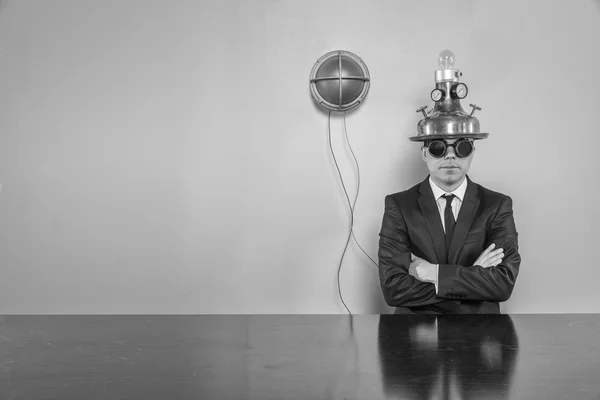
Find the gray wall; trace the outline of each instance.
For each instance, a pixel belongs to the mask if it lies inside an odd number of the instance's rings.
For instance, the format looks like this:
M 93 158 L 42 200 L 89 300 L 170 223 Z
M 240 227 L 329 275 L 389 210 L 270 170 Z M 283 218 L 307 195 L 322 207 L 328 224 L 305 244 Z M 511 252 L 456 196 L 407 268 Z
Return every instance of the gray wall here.
M 372 258 L 376 258 L 384 195 L 408 188 L 427 175 L 416 145 L 406 139 L 415 133 L 418 106 L 428 104 L 438 52 L 450 47 L 471 91 L 464 104 L 476 103 L 484 109 L 477 114 L 490 139 L 479 142 L 470 175 L 477 183 L 512 196 L 523 261 L 515 293 L 502 309 L 506 312 L 600 312 L 599 269 L 595 252 L 600 241 L 598 199 L 600 133 L 598 129 L 600 4 L 592 1 L 438 1 L 416 2 L 378 1 L 74 1 L 3 1 L 0 6 L 0 290 L 0 313 L 345 313 L 338 298 L 336 274 L 350 219 L 327 143 L 327 115 L 313 105 L 308 88 L 309 72 L 317 59 L 330 50 L 345 49 L 360 55 L 371 70 L 372 86 L 364 105 L 347 115 L 348 134 L 361 167 L 361 187 L 356 213 L 356 236 Z M 351 310 L 358 313 L 388 312 L 381 296 L 375 266 L 352 244 L 341 272 L 342 291 Z M 332 120 L 333 141 L 348 188 L 355 188 L 356 173 L 343 137 L 343 119 L 337 113 Z

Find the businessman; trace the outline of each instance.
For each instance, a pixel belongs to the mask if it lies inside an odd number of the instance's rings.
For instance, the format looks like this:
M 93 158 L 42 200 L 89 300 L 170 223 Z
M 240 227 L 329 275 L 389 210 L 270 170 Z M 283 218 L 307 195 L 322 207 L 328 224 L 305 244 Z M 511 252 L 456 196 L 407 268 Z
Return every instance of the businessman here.
M 475 153 L 474 141 L 479 136 L 466 134 L 463 138 L 452 135 L 422 140 L 421 155 L 430 172 L 427 178 L 410 189 L 386 196 L 379 246 L 379 275 L 381 288 L 387 304 L 396 308 L 395 313 L 466 314 L 500 314 L 500 303 L 510 299 L 518 275 L 521 259 L 518 249 L 518 236 L 513 215 L 513 206 L 511 197 L 488 189 L 472 181 L 467 174 Z

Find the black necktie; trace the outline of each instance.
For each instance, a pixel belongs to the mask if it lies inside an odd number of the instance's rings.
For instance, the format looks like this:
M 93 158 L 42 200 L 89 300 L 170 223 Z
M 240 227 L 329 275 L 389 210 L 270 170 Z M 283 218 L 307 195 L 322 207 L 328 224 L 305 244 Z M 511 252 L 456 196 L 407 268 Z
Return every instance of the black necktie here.
M 451 250 L 450 249 L 450 244 L 455 225 L 455 221 L 451 206 L 453 198 L 456 196 L 451 194 L 449 195 L 443 195 L 446 201 L 445 214 L 444 213 L 445 221 L 445 227 L 446 241 L 447 251 Z

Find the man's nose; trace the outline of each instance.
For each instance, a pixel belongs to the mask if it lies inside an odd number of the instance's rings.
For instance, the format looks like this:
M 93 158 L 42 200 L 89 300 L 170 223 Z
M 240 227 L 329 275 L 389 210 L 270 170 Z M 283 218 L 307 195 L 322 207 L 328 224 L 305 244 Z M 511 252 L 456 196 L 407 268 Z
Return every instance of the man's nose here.
M 449 146 L 447 149 L 446 155 L 445 157 L 446 159 L 451 158 L 456 158 L 456 155 L 454 151 L 454 148 Z

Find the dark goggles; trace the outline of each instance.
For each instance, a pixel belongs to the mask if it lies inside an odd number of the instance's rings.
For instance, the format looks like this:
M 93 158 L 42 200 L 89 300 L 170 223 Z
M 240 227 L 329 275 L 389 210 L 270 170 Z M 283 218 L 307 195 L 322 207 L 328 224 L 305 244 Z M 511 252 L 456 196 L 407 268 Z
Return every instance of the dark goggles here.
M 445 140 L 441 139 L 433 139 L 435 140 L 430 140 L 425 143 L 425 147 L 427 147 L 430 153 L 433 157 L 438 158 L 444 157 L 447 153 L 448 147 L 453 147 L 455 153 L 459 158 L 463 158 L 467 157 L 472 154 L 474 147 L 473 142 L 468 139 L 461 139 L 457 140 L 454 144 L 448 144 Z

